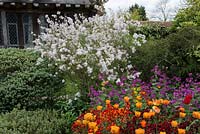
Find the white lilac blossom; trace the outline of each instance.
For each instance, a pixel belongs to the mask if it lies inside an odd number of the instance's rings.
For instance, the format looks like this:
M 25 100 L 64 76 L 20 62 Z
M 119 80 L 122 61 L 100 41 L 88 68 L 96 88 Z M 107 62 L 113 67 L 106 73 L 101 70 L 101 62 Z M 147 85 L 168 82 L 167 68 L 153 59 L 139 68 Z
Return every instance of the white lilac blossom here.
M 128 14 L 120 13 L 114 14 L 107 16 L 108 15 L 98 16 L 98 15 L 88 18 L 82 16 L 74 15 L 75 21 L 68 17 L 53 15 L 55 21 L 51 20 L 47 14 L 45 17 L 47 20 L 49 27 L 44 29 L 44 33 L 41 33 L 38 38 L 34 41 L 36 50 L 41 52 L 41 57 L 47 57 L 51 59 L 55 60 L 60 70 L 74 73 L 80 70 L 85 70 L 82 72 L 87 72 L 89 76 L 96 76 L 98 75 L 93 73 L 104 73 L 109 75 L 108 79 L 113 79 L 117 78 L 117 70 L 119 70 L 119 66 L 114 63 L 118 62 L 128 63 L 127 58 L 130 54 L 135 52 L 135 45 L 139 46 L 145 41 L 145 37 L 143 35 L 139 34 L 130 35 L 129 30 L 130 25 L 138 25 L 128 19 Z M 132 53 L 127 51 L 132 50 Z

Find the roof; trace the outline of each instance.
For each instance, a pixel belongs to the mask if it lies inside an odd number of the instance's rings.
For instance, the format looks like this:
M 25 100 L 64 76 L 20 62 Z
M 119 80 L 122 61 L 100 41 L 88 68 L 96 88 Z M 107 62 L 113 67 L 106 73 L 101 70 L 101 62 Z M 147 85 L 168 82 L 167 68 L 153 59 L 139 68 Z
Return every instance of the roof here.
M 7 3 L 40 3 L 51 4 L 55 4 L 53 3 L 58 4 L 76 4 L 85 5 L 89 5 L 91 4 L 90 0 L 0 0 L 0 2 Z

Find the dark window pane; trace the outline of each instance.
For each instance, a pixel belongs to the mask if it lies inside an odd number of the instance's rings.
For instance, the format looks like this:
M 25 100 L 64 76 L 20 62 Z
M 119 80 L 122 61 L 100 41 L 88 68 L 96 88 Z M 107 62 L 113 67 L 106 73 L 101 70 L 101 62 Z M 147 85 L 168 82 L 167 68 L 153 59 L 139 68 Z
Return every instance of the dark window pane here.
M 7 23 L 17 23 L 17 18 L 16 14 L 7 14 Z
M 8 24 L 8 29 L 9 39 L 9 43 L 10 45 L 14 45 L 18 44 L 17 31 L 17 25 L 13 24 Z
M 24 25 L 24 38 L 25 44 L 28 44 L 29 42 L 29 33 L 30 35 L 29 30 L 29 25 L 25 24 Z
M 23 17 L 23 23 L 29 23 L 29 15 L 28 14 L 24 14 Z

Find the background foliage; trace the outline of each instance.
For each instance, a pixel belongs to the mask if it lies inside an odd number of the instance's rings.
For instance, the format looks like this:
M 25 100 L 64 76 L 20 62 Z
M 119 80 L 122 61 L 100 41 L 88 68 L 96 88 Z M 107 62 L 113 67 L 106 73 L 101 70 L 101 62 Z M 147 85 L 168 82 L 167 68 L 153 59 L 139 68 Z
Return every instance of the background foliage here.
M 137 48 L 137 49 L 136 53 L 132 55 L 131 60 L 132 60 L 132 64 L 137 68 L 137 70 L 141 71 L 142 73 L 143 78 L 148 79 L 151 73 L 150 71 L 155 65 L 159 65 L 161 68 L 166 67 L 168 68 L 165 68 L 169 76 L 173 74 L 179 76 L 185 77 L 189 73 L 197 73 L 200 71 L 198 65 L 199 67 L 200 63 L 197 60 L 197 59 L 193 54 L 199 44 L 200 38 L 200 27 L 188 27 L 186 28 L 181 29 L 176 33 L 170 34 L 170 35 L 163 39 L 157 40 L 151 40 L 141 47 Z

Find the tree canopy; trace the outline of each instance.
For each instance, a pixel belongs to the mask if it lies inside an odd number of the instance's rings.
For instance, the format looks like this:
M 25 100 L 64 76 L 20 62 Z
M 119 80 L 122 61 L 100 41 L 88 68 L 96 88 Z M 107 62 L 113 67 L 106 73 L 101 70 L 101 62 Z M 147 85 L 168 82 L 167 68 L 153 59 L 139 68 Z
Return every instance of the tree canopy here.
M 175 18 L 174 23 L 175 27 L 179 27 L 192 26 L 200 26 L 200 1 L 198 0 L 186 0 L 186 8 L 184 8 L 180 9 Z
M 144 21 L 148 20 L 147 16 L 146 15 L 146 11 L 144 6 L 140 6 L 137 4 L 134 5 L 129 8 L 129 11 L 131 14 L 132 19 L 137 20 Z

